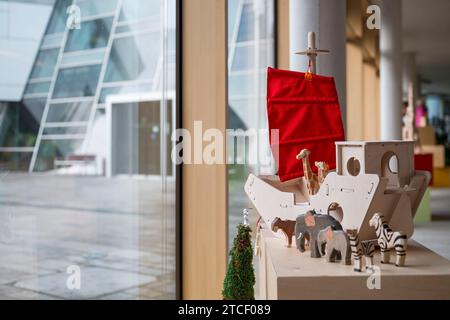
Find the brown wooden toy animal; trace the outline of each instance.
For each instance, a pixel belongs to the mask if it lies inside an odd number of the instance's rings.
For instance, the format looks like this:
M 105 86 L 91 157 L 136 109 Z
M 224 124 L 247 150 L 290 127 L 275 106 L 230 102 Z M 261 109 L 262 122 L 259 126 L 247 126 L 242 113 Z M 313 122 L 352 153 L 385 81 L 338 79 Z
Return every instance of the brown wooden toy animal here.
M 318 169 L 318 181 L 321 186 L 325 179 L 329 171 L 329 164 L 328 166 L 327 162 L 321 161 L 317 161 L 316 160 L 315 165 Z
M 373 269 L 373 257 L 375 250 L 375 246 L 376 240 L 372 240 L 360 241 L 358 235 L 357 230 L 347 230 L 348 238 L 349 236 L 350 245 L 354 262 L 354 271 L 361 272 L 362 270 L 362 256 L 365 256 L 365 265 L 366 269 Z
M 378 244 L 380 246 L 381 254 L 381 263 L 389 264 L 390 258 L 390 250 L 394 248 L 397 256 L 395 266 L 404 266 L 405 262 L 407 245 L 407 236 L 403 232 L 397 231 L 392 231 L 392 230 L 384 219 L 384 216 L 378 213 L 375 213 L 369 222 L 370 226 L 375 228 Z
M 272 232 L 276 232 L 280 229 L 285 235 L 287 239 L 287 247 L 291 247 L 292 243 L 292 237 L 294 236 L 295 232 L 295 226 L 296 222 L 295 221 L 287 220 L 282 220 L 278 217 L 273 220 L 271 227 Z
M 307 186 L 310 195 L 315 195 L 318 191 L 320 187 L 317 176 L 312 170 L 310 165 L 309 156 L 311 152 L 307 149 L 303 149 L 296 157 L 297 160 L 302 160 L 303 166 L 303 171 Z
M 321 255 L 325 255 L 324 249 L 326 243 L 326 260 L 329 262 L 334 262 L 337 260 L 341 260 L 343 264 L 347 265 L 351 265 L 351 253 L 349 240 L 347 234 L 342 230 L 334 230 L 333 226 L 329 226 L 319 232 L 317 236 L 317 240 L 319 249 L 321 251 Z

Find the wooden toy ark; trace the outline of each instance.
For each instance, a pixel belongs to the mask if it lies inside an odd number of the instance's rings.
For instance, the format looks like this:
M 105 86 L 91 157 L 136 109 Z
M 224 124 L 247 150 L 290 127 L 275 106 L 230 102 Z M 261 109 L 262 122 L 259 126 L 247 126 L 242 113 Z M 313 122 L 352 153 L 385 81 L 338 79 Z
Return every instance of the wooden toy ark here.
M 245 185 L 245 191 L 256 209 L 269 226 L 275 218 L 295 221 L 298 216 L 312 210 L 317 213 L 332 216 L 342 225 L 343 229 L 355 229 L 358 234 L 360 241 L 376 239 L 375 230 L 368 224 L 374 213 L 382 212 L 385 220 L 394 230 L 402 230 L 409 239 L 414 231 L 413 219 L 430 179 L 430 174 L 425 171 L 414 171 L 414 142 L 406 141 L 355 141 L 353 142 L 336 142 L 336 171 L 327 173 L 316 194 L 310 194 L 310 191 L 315 191 L 315 187 L 307 183 L 307 176 L 281 182 L 277 176 L 258 176 L 250 174 Z

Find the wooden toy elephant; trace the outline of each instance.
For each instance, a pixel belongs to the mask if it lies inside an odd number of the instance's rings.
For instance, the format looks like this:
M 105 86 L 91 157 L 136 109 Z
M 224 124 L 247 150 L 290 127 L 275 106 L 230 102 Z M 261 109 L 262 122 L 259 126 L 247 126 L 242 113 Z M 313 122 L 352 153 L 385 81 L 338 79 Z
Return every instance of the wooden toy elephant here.
M 333 226 L 329 226 L 319 232 L 317 238 L 318 246 L 320 251 L 322 255 L 325 255 L 324 249 L 326 243 L 326 258 L 328 262 L 334 262 L 337 260 L 341 260 L 343 264 L 350 265 L 351 263 L 351 253 L 349 239 L 346 233 L 342 230 L 334 230 Z
M 309 237 L 310 243 L 311 257 L 316 258 L 322 257 L 317 244 L 317 236 L 320 230 L 322 230 L 329 226 L 333 226 L 334 230 L 342 230 L 341 224 L 330 215 L 317 214 L 312 210 L 300 215 L 296 219 L 295 232 L 296 248 L 301 252 L 305 252 L 305 237 Z

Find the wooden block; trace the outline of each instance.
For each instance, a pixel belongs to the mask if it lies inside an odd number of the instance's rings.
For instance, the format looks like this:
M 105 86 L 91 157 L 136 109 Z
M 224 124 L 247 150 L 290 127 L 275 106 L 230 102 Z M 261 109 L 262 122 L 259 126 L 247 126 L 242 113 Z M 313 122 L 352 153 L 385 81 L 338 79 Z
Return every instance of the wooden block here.
M 392 264 L 380 264 L 380 253 L 376 252 L 374 258 L 374 264 L 379 267 L 380 276 L 379 280 L 380 289 L 369 289 L 367 285 L 368 280 L 373 274 L 353 271 L 353 266 L 327 263 L 325 259 L 313 259 L 309 257 L 309 252 L 299 253 L 294 247 L 288 248 L 284 245 L 284 241 L 274 236 L 268 229 L 262 231 L 261 237 L 264 260 L 260 261 L 260 285 L 261 291 L 259 296 L 263 299 L 294 299 L 298 300 L 311 299 L 450 299 L 450 262 L 427 248 L 412 240 L 408 240 L 408 256 L 405 267 L 399 268 Z
M 414 222 L 420 222 L 431 221 L 431 189 L 429 188 L 428 187 L 425 193 L 417 210 L 414 220 Z
M 431 153 L 420 153 L 414 155 L 414 164 L 415 170 L 421 170 L 430 172 L 431 176 L 431 179 L 429 185 L 433 185 L 433 154 Z
M 423 153 L 432 153 L 433 155 L 433 167 L 436 168 L 444 168 L 445 166 L 445 147 L 442 145 L 422 145 L 421 148 Z
M 450 168 L 435 168 L 433 169 L 433 173 L 434 179 L 433 186 L 439 188 L 443 188 L 450 187 Z
M 427 126 L 425 127 L 421 127 L 417 128 L 417 130 L 419 141 L 422 146 L 425 145 L 434 145 L 436 144 L 435 131 L 433 127 L 431 126 Z

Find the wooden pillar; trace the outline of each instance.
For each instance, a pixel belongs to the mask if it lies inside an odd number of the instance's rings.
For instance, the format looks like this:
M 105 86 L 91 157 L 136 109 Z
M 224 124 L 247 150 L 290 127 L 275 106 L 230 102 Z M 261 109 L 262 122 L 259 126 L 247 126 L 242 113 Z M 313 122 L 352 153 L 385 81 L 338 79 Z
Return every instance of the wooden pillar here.
M 352 42 L 348 42 L 347 45 L 347 124 L 346 137 L 348 141 L 357 140 L 364 140 L 364 120 L 365 116 L 364 112 L 363 71 L 363 54 L 361 46 Z
M 289 0 L 276 0 L 276 31 L 276 50 L 277 60 L 276 62 L 277 68 L 288 70 L 290 66 L 289 39 Z
M 225 164 L 194 164 L 190 165 L 184 164 L 183 168 L 182 181 L 182 299 L 220 299 L 223 279 L 225 275 L 227 258 L 227 169 Z M 194 137 L 194 121 L 203 121 L 203 131 L 212 128 L 219 129 L 225 135 L 227 115 L 227 0 L 189 0 L 181 2 L 181 33 L 182 39 L 181 58 L 182 64 L 181 97 L 182 126 L 191 133 L 192 141 L 199 137 Z M 226 150 L 224 145 L 223 152 L 224 156 Z

